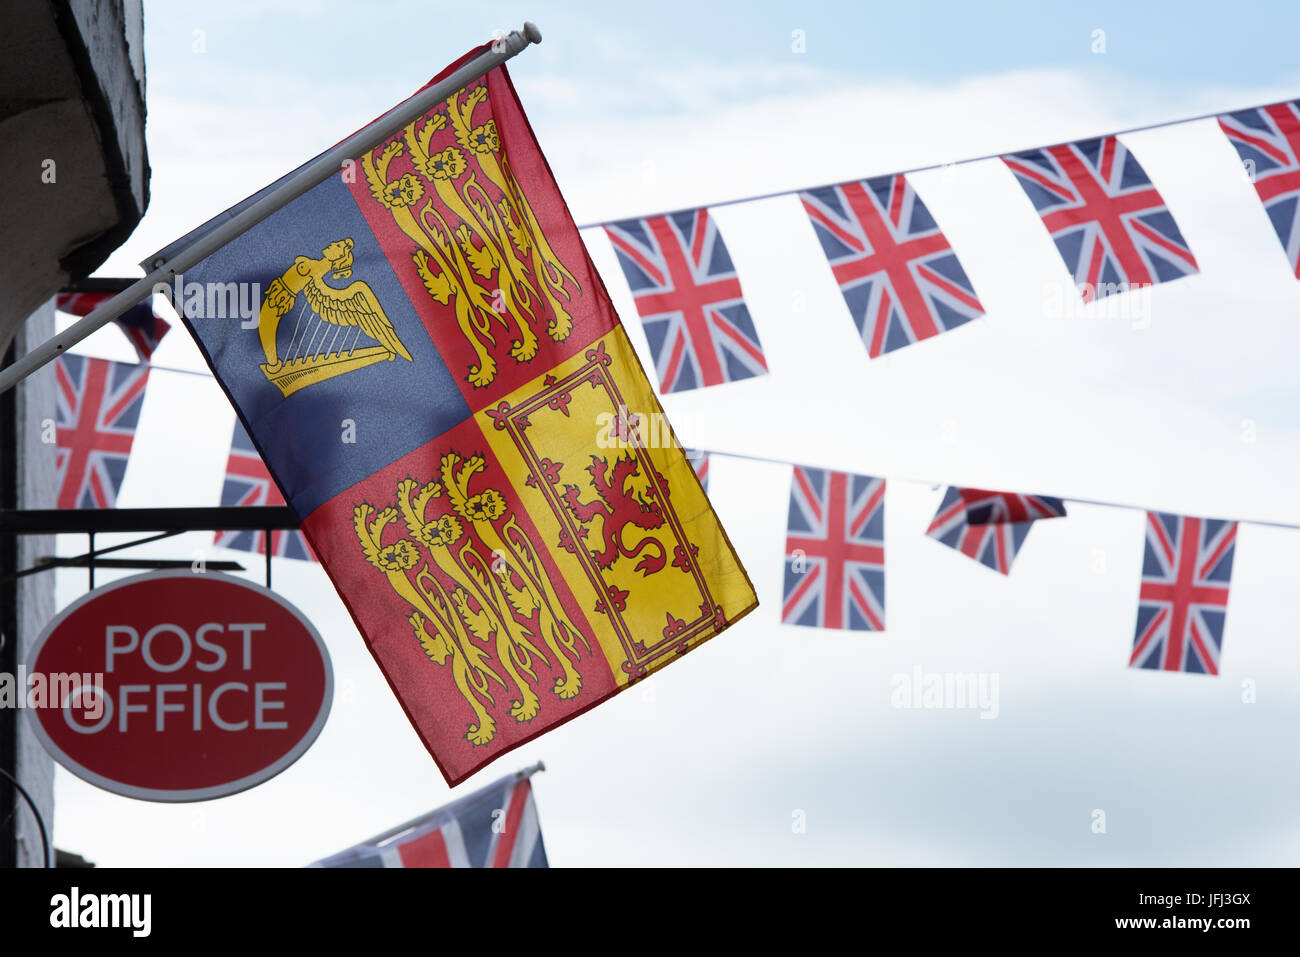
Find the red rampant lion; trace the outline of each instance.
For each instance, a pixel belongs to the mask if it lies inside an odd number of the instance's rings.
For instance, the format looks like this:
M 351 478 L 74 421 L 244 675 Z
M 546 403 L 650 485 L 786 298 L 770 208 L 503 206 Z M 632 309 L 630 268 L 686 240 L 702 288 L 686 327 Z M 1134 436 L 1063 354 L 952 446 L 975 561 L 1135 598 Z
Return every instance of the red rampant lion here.
M 634 569 L 647 576 L 662 569 L 666 562 L 666 552 L 662 543 L 652 535 L 643 536 L 631 549 L 623 541 L 624 531 L 629 525 L 647 531 L 663 527 L 664 519 L 659 503 L 648 502 L 637 492 L 627 487 L 628 481 L 640 474 L 640 467 L 633 455 L 625 454 L 615 459 L 612 467 L 605 459 L 592 455 L 592 463 L 586 470 L 592 477 L 592 482 L 598 498 L 587 504 L 581 503 L 579 487 L 567 484 L 561 498 L 581 525 L 584 537 L 588 530 L 585 526 L 598 516 L 602 518 L 602 548 L 589 552 L 599 567 L 608 570 L 620 556 L 632 558 L 641 556 Z M 654 549 L 650 554 L 640 555 L 649 548 Z

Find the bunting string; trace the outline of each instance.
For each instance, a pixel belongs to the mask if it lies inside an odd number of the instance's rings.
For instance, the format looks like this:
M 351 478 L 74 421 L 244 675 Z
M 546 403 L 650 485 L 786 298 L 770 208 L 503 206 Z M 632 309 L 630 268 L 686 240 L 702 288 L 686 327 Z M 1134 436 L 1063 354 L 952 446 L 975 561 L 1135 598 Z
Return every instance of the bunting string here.
M 693 446 L 686 449 L 688 455 L 699 454 L 788 467 L 810 467 L 829 472 L 838 470 L 823 466 L 813 466 L 774 458 Z M 1062 501 L 1075 504 L 1136 511 L 1159 512 L 1163 510 L 1143 505 L 1068 496 L 1054 496 Z M 886 477 L 891 481 L 923 486 L 935 489 L 949 487 L 968 487 L 955 483 L 889 473 Z M 1220 520 L 1236 523 L 1300 531 L 1300 523 L 1295 523 L 1253 518 L 1224 518 Z
M 1192 123 L 1262 109 L 1279 102 L 1288 102 L 1291 98 L 1274 101 L 1129 127 L 1104 134 L 1098 134 L 1041 146 L 995 152 L 977 156 L 907 168 L 857 178 L 862 179 L 880 176 L 897 176 L 967 165 L 1001 158 L 1030 150 L 1046 150 L 1087 139 L 1104 139 Z M 578 225 L 579 230 L 602 228 L 630 219 L 647 219 L 691 212 L 697 209 L 715 209 L 825 189 L 830 189 L 853 179 L 845 179 L 834 183 L 788 188 L 658 212 L 629 215 L 617 220 L 594 221 Z
M 734 266 L 711 210 L 797 194 L 870 359 L 933 337 L 985 315 L 974 286 L 907 174 L 994 160 L 1006 164 L 1050 235 L 1084 302 L 1197 274 L 1199 266 L 1165 201 L 1120 136 L 1215 118 L 1247 170 L 1296 277 L 1300 274 L 1300 99 L 1133 126 L 1093 138 L 920 166 L 860 180 L 765 192 L 674 211 L 582 224 L 579 229 L 604 228 L 643 322 L 662 394 L 685 391 L 768 374 L 765 356 Z M 897 475 L 890 480 L 945 489 L 926 536 L 1005 576 L 1035 523 L 1066 516 L 1065 503 L 1143 511 L 1146 521 L 1138 609 L 1129 667 L 1217 675 L 1239 524 L 1297 530 L 1300 523 L 1260 519 L 1204 518 L 1159 511 L 1131 503 L 980 489 Z M 860 631 L 885 631 L 885 479 L 724 450 L 685 450 L 707 491 L 711 455 L 791 468 L 781 620 L 785 624 Z M 68 398 L 59 409 L 60 468 L 67 474 L 60 504 L 112 508 L 150 370 L 211 377 L 206 372 L 148 364 L 168 324 L 144 307 L 135 321 L 122 327 L 145 361 L 138 367 L 68 355 L 58 365 Z M 274 504 L 274 486 L 255 450 L 236 425 L 222 505 Z M 312 561 L 312 551 L 296 532 L 271 540 L 217 540 L 218 544 Z M 111 404 L 117 436 L 83 449 L 85 412 Z M 312 350 L 320 331 L 309 325 L 302 333 Z M 89 301 L 67 300 L 60 308 L 83 308 Z
M 685 449 L 688 455 L 717 456 L 736 460 L 789 467 L 798 467 L 800 463 L 769 457 L 727 450 L 691 446 Z M 1145 505 L 1068 496 L 1057 496 L 1060 500 L 1076 504 L 1148 512 L 1161 511 Z M 153 363 L 143 363 L 137 367 L 142 371 L 171 373 L 199 378 L 214 379 L 210 372 L 158 365 Z M 964 487 L 957 483 L 891 473 L 888 478 L 892 481 L 937 488 L 950 487 Z M 1235 523 L 1300 531 L 1300 524 L 1274 520 L 1254 518 L 1230 518 L 1225 520 Z M 112 366 L 128 369 L 138 368 L 132 364 L 112 363 Z M 829 467 L 803 465 L 829 471 L 837 471 Z M 86 358 L 72 353 L 68 353 L 75 360 Z M 105 362 L 108 360 L 92 360 L 92 362 Z

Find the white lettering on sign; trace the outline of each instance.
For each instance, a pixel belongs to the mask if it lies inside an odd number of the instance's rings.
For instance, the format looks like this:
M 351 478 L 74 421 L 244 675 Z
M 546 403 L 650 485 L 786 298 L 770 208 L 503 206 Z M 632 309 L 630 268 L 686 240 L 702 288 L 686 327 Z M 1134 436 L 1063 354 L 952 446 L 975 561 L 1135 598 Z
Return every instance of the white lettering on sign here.
M 119 689 L 119 731 L 125 734 L 128 728 L 128 718 L 131 713 L 144 713 L 148 711 L 148 705 L 130 703 L 130 695 L 137 693 L 146 693 L 150 690 L 148 685 L 122 685 Z
M 162 733 L 165 729 L 166 714 L 170 712 L 185 712 L 185 704 L 167 704 L 166 697 L 168 692 L 179 692 L 183 693 L 187 690 L 185 684 L 160 684 L 155 687 L 156 698 L 155 711 L 155 730 Z
M 210 622 L 197 627 L 192 644 L 190 635 L 180 626 L 169 623 L 160 623 L 149 629 L 142 640 L 137 630 L 130 625 L 108 625 L 105 630 L 105 668 L 110 674 L 115 668 L 115 659 L 139 651 L 145 663 L 151 670 L 162 673 L 176 672 L 189 662 L 195 644 L 202 651 L 211 653 L 213 659 L 205 661 L 195 660 L 196 667 L 203 672 L 216 672 L 226 665 L 229 656 L 225 647 L 205 637 L 211 632 L 220 634 L 228 630 L 241 635 L 242 670 L 252 670 L 252 639 L 254 633 L 266 631 L 266 623 L 233 623 L 226 625 Z M 178 656 L 173 662 L 159 661 L 152 644 L 162 635 L 171 635 L 179 639 Z M 170 653 L 164 650 L 164 658 Z
M 208 631 L 223 632 L 223 626 L 215 623 L 205 623 L 196 630 L 195 637 L 195 642 L 200 649 L 213 654 L 214 660 L 206 662 L 196 660 L 196 666 L 200 671 L 207 672 L 217 671 L 225 666 L 228 656 L 224 646 L 217 643 L 206 640 L 205 636 Z
M 183 629 L 176 625 L 168 623 L 161 623 L 151 628 L 145 635 L 142 644 L 142 655 L 147 665 L 153 670 L 166 673 L 177 671 L 187 663 L 191 653 L 192 647 L 189 635 Z M 170 664 L 165 665 L 158 661 L 152 652 L 152 644 L 159 634 L 173 634 L 181 639 L 181 652 L 178 658 Z
M 117 690 L 116 700 L 110 695 L 103 695 L 103 713 L 94 724 L 83 724 L 74 711 L 83 695 L 100 694 L 93 686 L 79 689 L 67 698 L 62 709 L 67 726 L 80 734 L 96 734 L 108 727 L 116 713 L 118 731 L 124 734 L 137 728 L 138 720 L 132 720 L 132 715 L 147 715 L 157 733 L 166 731 L 168 714 L 188 715 L 192 731 L 203 731 L 205 718 L 211 726 L 224 731 L 235 732 L 247 730 L 251 726 L 253 730 L 285 730 L 288 722 L 273 719 L 268 713 L 283 710 L 287 704 L 277 693 L 287 691 L 287 683 L 273 681 L 249 683 L 228 680 L 211 688 L 199 683 L 192 684 L 169 683 L 153 686 L 138 684 L 122 685 Z
M 114 670 L 114 659 L 118 653 L 128 654 L 136 650 L 139 645 L 139 636 L 135 629 L 129 626 L 115 625 L 108 625 L 106 629 L 106 641 L 105 664 L 106 672 L 111 674 Z M 130 635 L 130 643 L 121 646 L 115 639 L 120 635 Z
M 265 719 L 264 715 L 267 710 L 282 710 L 285 706 L 284 701 L 268 701 L 264 693 L 269 690 L 284 691 L 288 685 L 284 682 L 260 682 L 255 685 L 255 729 L 278 730 L 288 728 L 287 723 L 282 721 L 269 721 Z
M 82 734 L 93 734 L 103 729 L 112 719 L 112 700 L 101 688 L 83 685 L 66 698 L 62 710 L 67 725 L 73 730 Z M 95 725 L 83 725 L 73 717 L 73 709 L 79 705 L 78 709 L 88 714 L 99 712 L 100 716 Z M 99 700 L 94 707 L 88 704 L 80 704 L 86 696 L 92 692 Z
M 239 689 L 247 694 L 248 688 L 247 684 L 236 682 L 228 682 L 219 686 L 213 693 L 209 701 L 208 708 L 209 716 L 215 725 L 225 731 L 242 731 L 248 726 L 248 721 L 233 723 L 223 720 L 218 711 L 218 703 L 221 696 L 231 689 Z
M 115 713 L 118 732 L 125 733 L 134 726 L 132 715 L 150 715 L 155 732 L 165 732 L 169 715 L 187 715 L 192 731 L 202 731 L 206 723 L 222 731 L 241 732 L 251 727 L 255 730 L 285 730 L 288 724 L 267 715 L 286 708 L 283 698 L 275 693 L 287 690 L 286 682 L 247 682 L 225 681 L 209 689 L 202 684 L 164 683 L 156 685 L 128 684 L 118 687 L 116 699 L 104 695 L 105 714 L 94 724 L 82 724 L 73 714 L 70 700 L 63 709 L 66 725 L 81 734 L 96 734 L 111 724 Z M 253 669 L 253 635 L 267 631 L 266 622 L 205 623 L 196 628 L 193 637 L 181 626 L 164 621 L 149 628 L 143 636 L 131 625 L 117 624 L 105 626 L 105 669 L 110 672 L 135 655 L 153 672 L 165 675 L 179 670 L 192 661 L 199 672 L 218 673 L 234 660 L 244 672 Z
M 243 635 L 243 670 L 250 670 L 252 665 L 251 649 L 252 641 L 252 631 L 264 631 L 266 627 L 265 622 L 255 624 L 232 624 L 228 627 L 233 631 L 241 631 Z

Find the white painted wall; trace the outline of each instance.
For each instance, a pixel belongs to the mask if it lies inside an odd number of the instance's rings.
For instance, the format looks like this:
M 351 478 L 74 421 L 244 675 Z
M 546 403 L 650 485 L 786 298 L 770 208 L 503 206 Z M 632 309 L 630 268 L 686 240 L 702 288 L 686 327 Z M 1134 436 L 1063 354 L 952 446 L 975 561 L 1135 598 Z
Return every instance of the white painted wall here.
M 56 497 L 55 444 L 42 442 L 42 433 L 51 434 L 45 423 L 55 417 L 56 385 L 54 364 L 48 365 L 28 378 L 18 389 L 18 442 L 23 454 L 18 506 L 23 509 L 54 508 Z M 37 804 L 49 830 L 50 848 L 53 855 L 53 786 L 54 764 L 28 728 L 28 712 L 23 712 L 19 722 L 17 772 L 19 780 Z M 25 662 L 32 643 L 55 612 L 54 572 L 46 572 L 21 579 L 18 594 L 19 643 L 18 662 Z M 19 867 L 40 867 L 42 848 L 38 827 L 22 797 L 17 798 L 16 854 Z M 54 310 L 52 299 L 28 319 L 18 338 L 19 353 L 54 335 Z M 22 536 L 19 540 L 19 568 L 31 567 L 37 558 L 55 554 L 54 536 Z

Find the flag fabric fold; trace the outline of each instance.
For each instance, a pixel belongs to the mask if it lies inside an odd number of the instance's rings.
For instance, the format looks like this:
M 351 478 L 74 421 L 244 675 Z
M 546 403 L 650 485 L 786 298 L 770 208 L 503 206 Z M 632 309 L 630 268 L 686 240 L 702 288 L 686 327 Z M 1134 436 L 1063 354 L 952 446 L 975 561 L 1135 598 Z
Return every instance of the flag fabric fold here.
M 517 746 L 593 707 L 727 628 L 757 604 L 753 589 L 676 440 L 645 443 L 636 429 L 621 429 L 616 441 L 597 441 L 600 420 L 664 415 L 590 260 L 504 67 L 496 67 L 185 273 L 185 283 L 256 283 L 260 305 L 256 329 L 231 319 L 185 314 L 186 322 L 422 741 L 452 785 Z M 168 249 L 175 250 L 212 228 L 210 223 Z M 487 49 L 480 46 L 434 80 Z
M 669 394 L 767 374 L 766 360 L 741 289 L 740 281 L 721 235 L 707 209 L 699 209 L 608 224 L 605 228 L 632 292 L 650 347 L 662 391 Z
M 530 779 L 521 773 L 504 777 L 464 797 L 394 829 L 310 865 L 323 868 L 446 867 L 547 868 L 548 863 Z
M 1062 500 L 1053 497 L 999 492 L 970 488 L 948 487 L 926 534 L 953 549 L 1004 575 L 1008 575 L 1014 560 L 1025 540 L 1034 521 L 1064 516 L 1066 512 Z
M 905 176 L 898 174 L 805 191 L 799 195 L 859 334 L 871 358 L 947 332 L 983 315 L 983 309 L 962 266 L 939 227 Z
M 1038 212 L 1086 303 L 1110 295 L 1198 273 L 1197 262 L 1166 204 L 1132 153 L 1114 135 L 1002 156 Z

